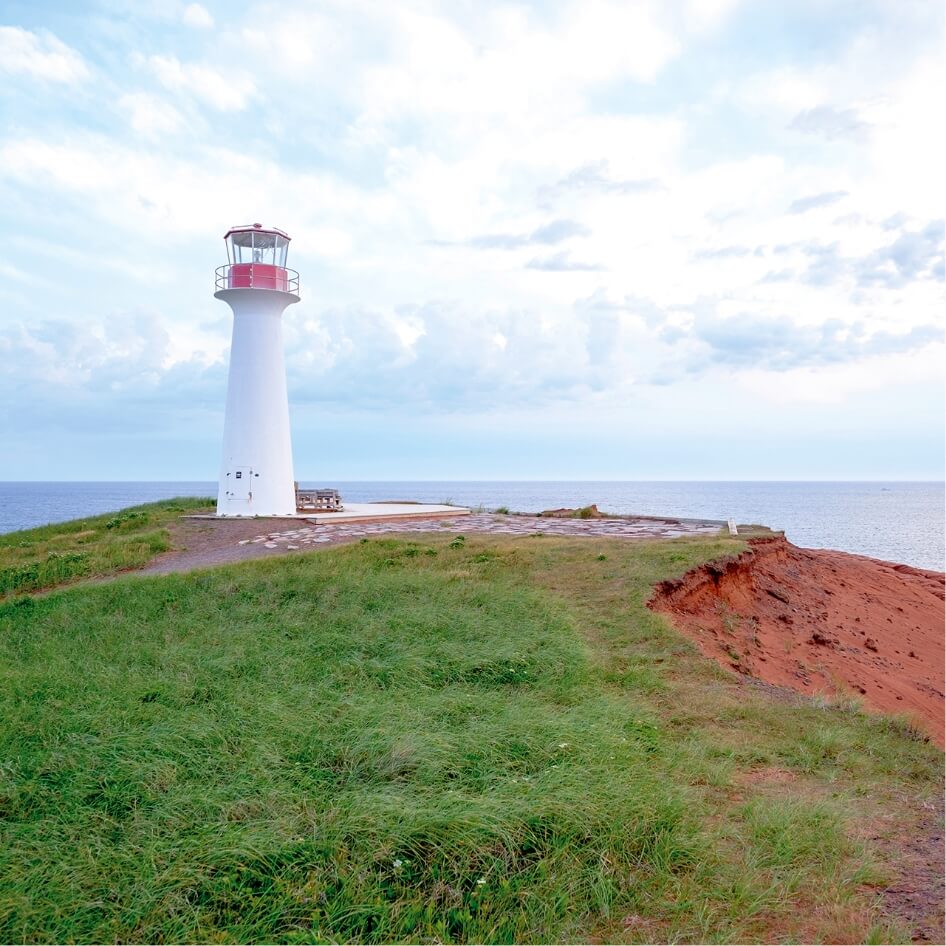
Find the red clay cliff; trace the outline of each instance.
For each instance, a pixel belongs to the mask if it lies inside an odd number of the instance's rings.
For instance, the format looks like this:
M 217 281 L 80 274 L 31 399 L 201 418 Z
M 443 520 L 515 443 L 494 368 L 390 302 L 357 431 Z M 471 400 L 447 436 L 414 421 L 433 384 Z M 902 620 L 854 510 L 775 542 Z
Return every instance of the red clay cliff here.
M 859 697 L 867 708 L 905 715 L 940 745 L 944 745 L 944 574 L 840 552 L 800 549 L 779 536 L 750 540 L 750 549 L 735 558 L 702 566 L 677 579 L 659 584 L 649 606 L 672 617 L 675 625 L 697 643 L 703 653 L 735 671 L 809 694 Z

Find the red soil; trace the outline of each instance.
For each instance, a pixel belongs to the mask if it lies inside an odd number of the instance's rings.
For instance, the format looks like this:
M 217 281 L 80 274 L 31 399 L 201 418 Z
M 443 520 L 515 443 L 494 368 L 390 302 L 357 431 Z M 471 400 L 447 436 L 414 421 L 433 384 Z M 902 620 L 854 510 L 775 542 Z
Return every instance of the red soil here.
M 735 671 L 809 694 L 860 697 L 871 709 L 906 715 L 942 747 L 944 743 L 944 574 L 838 552 L 800 549 L 781 537 L 750 540 L 750 549 L 734 558 L 696 568 L 679 579 L 659 584 L 648 606 L 671 616 L 676 626 L 697 643 L 703 653 Z

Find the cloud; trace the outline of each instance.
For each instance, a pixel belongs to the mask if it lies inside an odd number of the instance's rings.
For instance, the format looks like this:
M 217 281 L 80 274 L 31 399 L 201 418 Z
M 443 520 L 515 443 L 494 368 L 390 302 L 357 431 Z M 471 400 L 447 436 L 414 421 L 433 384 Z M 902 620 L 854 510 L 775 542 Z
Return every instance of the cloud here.
M 220 111 L 239 111 L 245 109 L 256 91 L 255 83 L 245 72 L 235 70 L 224 73 L 202 63 L 182 63 L 174 56 L 151 55 L 146 64 L 164 87 L 172 91 L 184 92 Z
M 713 306 L 703 306 L 695 310 L 693 325 L 687 336 L 703 345 L 708 362 L 721 365 L 776 371 L 857 361 L 874 356 L 883 356 L 914 351 L 945 340 L 943 327 L 924 323 L 899 334 L 880 329 L 872 332 L 863 320 L 847 323 L 832 318 L 819 325 L 798 325 L 788 318 L 772 319 L 745 312 L 729 317 L 720 317 Z M 706 365 L 695 359 L 690 370 L 698 370 Z
M 742 258 L 751 255 L 752 251 L 749 247 L 732 245 L 716 248 L 712 248 L 700 250 L 693 254 L 693 259 L 719 259 Z
M 120 97 L 118 103 L 121 108 L 128 112 L 131 125 L 134 130 L 149 137 L 155 137 L 175 133 L 183 127 L 184 119 L 180 112 L 169 103 L 155 96 L 145 93 L 129 93 Z
M 691 29 L 700 30 L 717 29 L 733 12 L 740 5 L 740 0 L 686 0 L 684 7 L 684 14 L 687 26 Z
M 797 113 L 789 125 L 790 129 L 823 137 L 829 140 L 846 137 L 856 137 L 868 128 L 868 124 L 862 120 L 854 108 L 838 109 L 831 106 L 821 105 Z
M 811 286 L 822 287 L 833 285 L 849 272 L 849 261 L 842 257 L 840 250 L 840 244 L 836 241 L 830 244 L 823 244 L 813 241 L 804 246 L 802 252 L 810 260 L 805 271 L 802 276 L 802 281 Z
M 415 409 L 454 412 L 490 410 L 581 400 L 588 392 L 606 387 L 613 369 L 601 364 L 587 320 L 574 311 L 552 319 L 533 310 L 510 308 L 475 309 L 462 302 L 433 302 L 384 310 L 350 306 L 322 311 L 315 317 L 291 319 L 287 324 L 287 362 L 293 400 L 375 408 L 393 404 L 412 405 Z
M 907 215 L 902 212 L 898 212 L 888 217 L 882 221 L 881 226 L 886 230 L 901 229 L 908 221 Z
M 609 162 L 605 159 L 583 165 L 573 170 L 553 184 L 540 188 L 538 195 L 541 202 L 545 203 L 552 199 L 571 193 L 596 192 L 625 195 L 643 193 L 659 190 L 662 186 L 658 179 L 651 177 L 631 179 L 619 179 L 611 176 Z
M 549 321 L 547 313 L 513 308 L 478 310 L 459 302 L 433 302 L 387 309 L 349 306 L 285 313 L 284 330 L 288 383 L 293 407 L 330 404 L 349 409 L 390 410 L 393 404 L 427 412 L 466 412 L 579 401 L 591 391 L 606 391 L 621 374 L 620 312 L 582 307 Z M 230 325 L 214 323 L 190 351 L 175 351 L 175 324 L 158 313 L 140 311 L 75 324 L 59 318 L 12 325 L 0 332 L 0 355 L 12 368 L 0 380 L 0 403 L 24 404 L 17 426 L 59 418 L 92 430 L 120 403 L 169 425 L 182 413 L 208 410 L 223 413 L 227 362 L 212 350 Z
M 214 27 L 214 19 L 207 9 L 198 3 L 191 3 L 183 10 L 182 19 L 185 24 L 192 27 L 200 29 L 208 29 Z
M 568 251 L 561 251 L 546 257 L 534 258 L 525 265 L 527 269 L 556 272 L 575 271 L 599 271 L 603 268 L 598 265 L 572 260 Z
M 828 287 L 847 279 L 861 288 L 901 289 L 924 281 L 944 279 L 944 221 L 931 221 L 919 230 L 903 230 L 894 241 L 866 253 L 844 256 L 840 241 L 825 243 L 816 240 L 777 245 L 772 249 L 775 255 L 797 254 L 806 261 L 799 280 L 813 287 Z M 771 272 L 765 281 L 773 281 Z
M 790 269 L 782 269 L 768 272 L 760 281 L 763 283 L 776 283 L 793 281 L 796 277 L 796 273 Z
M 902 232 L 893 243 L 853 262 L 853 270 L 859 286 L 866 287 L 878 285 L 890 288 L 901 288 L 917 280 L 932 279 L 940 281 L 944 280 L 944 221 L 933 221 L 921 230 Z
M 18 27 L 0 26 L 0 72 L 28 75 L 33 78 L 69 84 L 80 82 L 90 77 L 89 70 L 80 54 L 47 31 L 36 33 Z
M 804 213 L 810 210 L 830 205 L 839 201 L 848 195 L 848 191 L 831 191 L 817 194 L 794 200 L 789 207 L 789 213 Z
M 196 349 L 185 358 L 173 360 L 172 326 L 154 312 L 138 310 L 78 324 L 62 318 L 47 318 L 30 325 L 13 324 L 0 333 L 0 353 L 10 365 L 0 385 L 4 400 L 18 405 L 16 417 L 6 417 L 21 430 L 40 423 L 44 429 L 67 427 L 73 431 L 130 433 L 138 428 L 168 428 L 181 414 L 196 410 L 218 409 L 227 373 L 221 361 Z
M 361 16 L 357 27 L 349 21 L 328 30 L 330 55 L 340 39 L 354 47 L 355 69 L 343 58 L 338 69 L 348 73 L 348 81 L 339 85 L 340 98 L 355 102 L 358 113 L 348 132 L 361 141 L 388 140 L 407 128 L 434 130 L 440 144 L 456 147 L 465 142 L 477 152 L 505 146 L 506 155 L 516 154 L 516 164 L 535 155 L 541 164 L 563 167 L 587 162 L 592 140 L 575 125 L 617 125 L 613 111 L 588 108 L 588 98 L 612 85 L 652 83 L 681 52 L 681 45 L 660 5 L 599 0 L 568 0 L 546 8 L 525 4 L 487 5 L 482 11 L 446 4 L 410 2 L 372 6 L 372 17 Z M 596 154 L 625 153 L 615 141 Z M 382 51 L 382 55 L 365 55 L 366 49 Z M 628 116 L 620 114 L 621 124 L 629 126 Z
M 476 308 L 465 303 L 441 301 L 387 308 L 348 305 L 315 310 L 292 306 L 283 317 L 289 394 L 295 411 L 311 406 L 390 413 L 398 408 L 427 415 L 533 409 L 555 405 L 619 404 L 641 385 L 739 373 L 779 372 L 852 363 L 918 351 L 944 340 L 941 327 L 926 322 L 895 333 L 864 318 L 847 323 L 834 319 L 809 326 L 748 309 L 726 317 L 715 300 L 684 306 L 661 306 L 647 298 L 627 297 L 617 302 L 598 292 L 559 312 L 515 307 Z M 17 414 L 5 417 L 19 431 L 41 428 L 126 434 L 139 428 L 169 430 L 186 417 L 222 414 L 226 382 L 225 335 L 229 334 L 228 318 L 201 328 L 187 346 L 179 346 L 180 326 L 156 312 L 143 310 L 77 323 L 58 318 L 15 324 L 0 332 L 0 356 L 9 367 L 0 380 L 0 403 L 22 405 Z
M 576 221 L 565 219 L 556 219 L 540 226 L 530 232 L 524 233 L 497 233 L 485 234 L 473 237 L 464 244 L 478 249 L 513 249 L 530 246 L 554 245 L 576 236 L 583 236 L 589 233 L 588 229 Z M 442 241 L 430 241 L 435 245 L 458 245 Z

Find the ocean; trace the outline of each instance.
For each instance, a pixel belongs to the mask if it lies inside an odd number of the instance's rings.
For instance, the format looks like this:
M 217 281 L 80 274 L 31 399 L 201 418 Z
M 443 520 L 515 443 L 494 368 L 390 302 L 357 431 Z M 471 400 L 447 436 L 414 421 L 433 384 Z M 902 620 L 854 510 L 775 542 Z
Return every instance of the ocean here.
M 597 504 L 600 509 L 619 513 L 719 519 L 733 518 L 742 523 L 760 523 L 783 531 L 794 544 L 814 548 L 830 548 L 940 571 L 944 568 L 944 482 L 700 482 L 574 481 L 390 482 L 302 483 L 306 486 L 328 485 L 339 489 L 344 499 L 359 501 L 404 499 L 526 511 Z M 112 511 L 126 506 L 177 496 L 215 496 L 216 482 L 0 482 L 0 533 Z

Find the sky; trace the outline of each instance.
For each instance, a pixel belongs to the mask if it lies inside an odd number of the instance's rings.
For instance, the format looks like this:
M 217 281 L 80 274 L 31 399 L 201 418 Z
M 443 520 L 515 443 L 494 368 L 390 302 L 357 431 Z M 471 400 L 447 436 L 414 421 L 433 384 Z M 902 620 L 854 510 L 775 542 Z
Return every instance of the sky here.
M 415 479 L 942 479 L 944 470 L 944 9 L 939 0 L 675 0 L 624 2 L 242 2 L 1 0 L 0 10 L 0 420 L 0 480 L 213 480 L 219 468 L 231 314 L 212 293 L 228 226 L 260 221 L 292 235 L 288 265 L 300 271 L 302 300 L 284 313 L 284 331 L 296 476 L 304 481 Z

